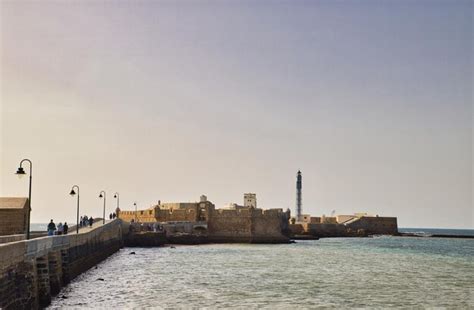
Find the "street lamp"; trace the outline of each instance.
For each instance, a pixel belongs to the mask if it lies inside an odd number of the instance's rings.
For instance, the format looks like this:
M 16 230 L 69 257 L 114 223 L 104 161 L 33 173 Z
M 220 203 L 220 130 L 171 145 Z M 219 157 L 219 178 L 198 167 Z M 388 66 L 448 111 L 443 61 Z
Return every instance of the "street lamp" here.
M 71 190 L 70 195 L 75 197 L 76 193 L 74 190 L 76 187 L 77 191 L 77 213 L 76 230 L 77 235 L 79 232 L 79 186 L 75 185 L 74 185 Z
M 117 191 L 114 195 L 114 198 L 117 199 L 117 209 L 119 209 L 119 194 Z
M 134 202 L 135 210 L 135 224 L 137 221 L 137 204 L 138 203 Z
M 106 199 L 106 193 L 105 191 L 101 191 L 99 197 L 99 198 L 103 198 L 104 199 L 103 210 L 103 224 L 105 224 L 105 215 Z
M 28 205 L 29 203 L 28 210 L 28 216 L 26 234 L 26 240 L 30 239 L 30 224 L 31 204 L 31 198 L 32 178 L 32 164 L 31 160 L 27 159 L 23 159 L 20 163 L 19 167 L 16 172 L 16 173 L 20 178 L 24 176 L 26 174 L 22 166 L 23 162 L 27 161 L 29 164 L 30 169 L 29 182 L 29 188 Z

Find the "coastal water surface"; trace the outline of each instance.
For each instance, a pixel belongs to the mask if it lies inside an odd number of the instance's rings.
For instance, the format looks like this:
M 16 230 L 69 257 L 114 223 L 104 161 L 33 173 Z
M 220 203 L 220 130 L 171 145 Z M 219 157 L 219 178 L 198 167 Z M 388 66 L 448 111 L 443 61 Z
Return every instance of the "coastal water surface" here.
M 114 308 L 150 307 L 157 308 L 252 308 L 285 309 L 326 307 L 331 308 L 429 308 L 433 307 L 465 309 L 474 307 L 474 240 L 470 239 L 380 237 L 376 238 L 339 238 L 314 241 L 301 241 L 294 244 L 272 245 L 218 244 L 153 248 L 125 248 L 74 280 L 53 301 L 50 308 L 54 309 L 63 307 Z

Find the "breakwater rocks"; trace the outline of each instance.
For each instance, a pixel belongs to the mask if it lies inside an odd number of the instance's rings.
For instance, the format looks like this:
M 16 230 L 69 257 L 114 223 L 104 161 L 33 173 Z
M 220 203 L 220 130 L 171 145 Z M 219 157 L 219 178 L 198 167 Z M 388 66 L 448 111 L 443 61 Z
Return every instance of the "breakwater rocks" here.
M 87 270 L 117 251 L 123 246 L 122 229 L 122 220 L 115 220 L 85 233 L 40 238 L 0 244 L 0 309 L 37 309 L 49 305 L 52 296 L 58 294 L 61 288 L 78 275 Z

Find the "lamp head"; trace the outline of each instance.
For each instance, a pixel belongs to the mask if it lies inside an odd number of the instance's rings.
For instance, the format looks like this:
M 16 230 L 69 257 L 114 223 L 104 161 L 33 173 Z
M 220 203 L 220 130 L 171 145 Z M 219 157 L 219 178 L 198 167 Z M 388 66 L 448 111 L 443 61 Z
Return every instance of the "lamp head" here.
M 72 196 L 76 195 L 76 191 L 75 193 L 74 189 L 71 189 L 70 195 Z
M 16 172 L 16 175 L 20 178 L 22 178 L 25 174 L 26 176 L 26 174 L 23 168 L 21 167 L 19 167 Z
M 100 192 L 99 198 L 103 198 L 102 192 L 101 194 Z
M 118 195 L 114 194 L 114 198 L 117 198 L 117 196 Z

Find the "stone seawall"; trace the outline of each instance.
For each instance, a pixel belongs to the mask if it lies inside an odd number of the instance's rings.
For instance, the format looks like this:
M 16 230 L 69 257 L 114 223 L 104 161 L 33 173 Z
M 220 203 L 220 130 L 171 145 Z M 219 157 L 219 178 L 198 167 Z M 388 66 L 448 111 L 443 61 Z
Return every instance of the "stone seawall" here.
M 90 231 L 77 234 L 40 238 L 0 244 L 0 309 L 35 309 L 47 306 L 51 300 L 51 296 L 58 294 L 61 288 L 74 278 L 120 249 L 123 244 L 122 221 L 117 219 Z

